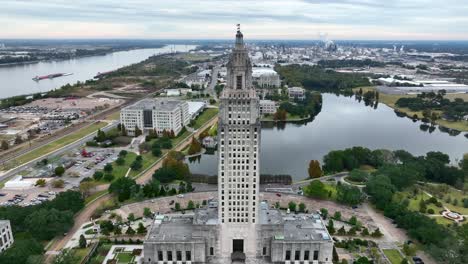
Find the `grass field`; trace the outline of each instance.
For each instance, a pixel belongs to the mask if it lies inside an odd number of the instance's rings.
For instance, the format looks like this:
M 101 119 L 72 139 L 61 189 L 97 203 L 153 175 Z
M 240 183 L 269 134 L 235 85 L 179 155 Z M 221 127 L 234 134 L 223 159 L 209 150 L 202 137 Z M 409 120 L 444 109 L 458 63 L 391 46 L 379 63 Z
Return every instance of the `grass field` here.
M 412 98 L 417 96 L 415 95 L 399 95 L 379 93 L 379 102 L 385 104 L 393 109 L 397 109 L 402 112 L 411 117 L 416 114 L 420 118 L 423 116 L 421 111 L 411 111 L 410 109 L 406 108 L 397 107 L 396 104 L 397 100 L 401 98 Z M 468 121 L 464 121 L 452 122 L 440 119 L 436 120 L 436 122 L 439 125 L 449 128 L 455 129 L 461 131 L 468 131 Z M 468 94 L 449 94 L 444 97 L 452 101 L 456 98 L 461 98 L 468 102 Z M 375 90 L 375 87 L 363 87 L 362 89 L 364 93 L 371 90 Z M 352 91 L 357 91 L 361 88 L 356 88 Z M 439 114 L 442 112 L 440 111 L 433 111 Z
M 123 253 L 118 253 L 116 257 L 117 261 L 117 263 L 121 264 L 125 264 L 132 263 L 133 259 L 134 261 L 134 256 L 129 252 L 121 252 Z
M 105 127 L 108 123 L 100 122 L 96 122 L 85 128 L 70 134 L 52 142 L 32 151 L 25 154 L 15 159 L 14 166 L 18 166 L 54 151 L 74 142 L 84 137 L 85 136 L 97 131 L 99 129 Z
M 108 120 L 120 120 L 120 111 L 117 111 L 107 117 Z
M 383 251 L 386 256 L 390 261 L 393 264 L 400 264 L 403 259 L 403 258 L 399 252 L 398 250 L 394 249 L 383 249 Z
M 73 249 L 73 253 L 75 258 L 74 260 L 75 260 L 74 264 L 80 264 L 89 253 L 90 253 L 91 247 L 88 247 L 84 248 L 79 248 Z
M 202 112 L 200 116 L 197 117 L 192 128 L 197 129 L 198 129 L 203 126 L 203 125 L 214 117 L 218 114 L 218 109 L 216 108 L 208 108 Z

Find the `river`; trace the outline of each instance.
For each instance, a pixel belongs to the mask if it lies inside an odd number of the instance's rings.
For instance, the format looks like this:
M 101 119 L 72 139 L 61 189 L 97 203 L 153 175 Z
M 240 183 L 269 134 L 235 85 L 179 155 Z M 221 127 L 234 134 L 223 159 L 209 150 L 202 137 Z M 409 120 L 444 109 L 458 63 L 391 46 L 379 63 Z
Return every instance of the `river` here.
M 56 61 L 42 61 L 37 63 L 6 66 L 0 67 L 0 98 L 4 98 L 19 95 L 50 91 L 66 84 L 73 84 L 79 81 L 85 81 L 92 78 L 99 72 L 104 72 L 114 70 L 131 64 L 140 62 L 153 55 L 176 51 L 185 52 L 197 47 L 193 45 L 169 45 L 161 48 L 147 49 L 140 49 L 115 52 L 100 56 L 95 56 Z M 51 79 L 47 79 L 36 82 L 32 80 L 32 77 L 46 75 L 53 73 L 74 73 L 72 75 Z
M 290 174 L 294 180 L 299 180 L 307 177 L 307 168 L 310 160 L 321 160 L 330 150 L 338 150 L 356 146 L 361 146 L 373 149 L 407 150 L 414 155 L 423 155 L 430 151 L 440 151 L 450 155 L 453 164 L 462 158 L 464 153 L 468 153 L 468 139 L 464 137 L 464 132 L 454 137 L 437 129 L 431 133 L 420 130 L 421 122 L 414 122 L 407 118 L 398 117 L 391 108 L 383 104 L 379 104 L 377 109 L 365 106 L 363 102 L 360 103 L 353 98 L 328 94 L 323 94 L 323 103 L 322 110 L 313 121 L 305 124 L 298 124 L 288 123 L 281 127 L 264 124 L 262 129 L 261 142 L 260 166 L 262 174 Z M 217 153 L 213 155 L 204 154 L 195 161 L 189 162 L 191 173 L 217 175 Z

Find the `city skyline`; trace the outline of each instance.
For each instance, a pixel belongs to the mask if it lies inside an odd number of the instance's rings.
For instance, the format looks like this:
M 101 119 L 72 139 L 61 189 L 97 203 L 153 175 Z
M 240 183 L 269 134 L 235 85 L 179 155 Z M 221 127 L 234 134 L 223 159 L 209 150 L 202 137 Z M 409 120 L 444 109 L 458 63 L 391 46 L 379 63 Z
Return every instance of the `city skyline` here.
M 320 34 L 327 34 L 330 39 L 341 40 L 468 40 L 468 28 L 460 26 L 468 23 L 468 18 L 465 14 L 468 10 L 468 4 L 451 0 L 441 3 L 436 1 L 418 0 L 409 2 L 395 1 L 391 3 L 382 3 L 376 0 L 335 0 L 326 2 L 315 0 L 295 0 L 286 2 L 274 1 L 215 1 L 211 0 L 197 1 L 183 1 L 179 0 L 160 3 L 144 0 L 123 3 L 109 0 L 96 2 L 85 0 L 78 3 L 56 0 L 49 0 L 38 3 L 27 1 L 17 1 L 5 0 L 0 11 L 0 22 L 3 26 L 0 38 L 58 38 L 71 39 L 75 38 L 174 39 L 229 39 L 229 32 L 235 24 L 240 23 L 245 26 L 245 33 L 253 39 L 270 39 L 309 40 L 318 39 Z

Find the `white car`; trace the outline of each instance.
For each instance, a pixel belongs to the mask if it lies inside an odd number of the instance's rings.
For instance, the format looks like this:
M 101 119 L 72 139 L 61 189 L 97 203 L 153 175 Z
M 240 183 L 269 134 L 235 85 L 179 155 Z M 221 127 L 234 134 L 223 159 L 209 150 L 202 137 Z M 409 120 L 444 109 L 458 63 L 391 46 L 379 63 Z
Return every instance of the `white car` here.
M 184 195 L 182 194 L 177 195 L 178 198 L 184 198 Z

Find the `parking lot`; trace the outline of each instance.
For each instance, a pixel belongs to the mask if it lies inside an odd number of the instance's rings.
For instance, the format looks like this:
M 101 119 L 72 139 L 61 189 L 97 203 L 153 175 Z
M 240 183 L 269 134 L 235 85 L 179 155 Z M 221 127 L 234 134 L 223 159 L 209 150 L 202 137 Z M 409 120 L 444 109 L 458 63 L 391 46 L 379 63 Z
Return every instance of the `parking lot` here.
M 92 178 L 95 171 L 103 169 L 106 164 L 114 162 L 117 158 L 120 150 L 109 148 L 105 149 L 101 148 L 92 148 L 86 147 L 84 153 L 83 148 L 76 148 L 71 152 L 64 155 L 61 159 L 53 160 L 47 165 L 41 166 L 37 164 L 18 173 L 28 181 L 35 181 L 39 179 L 43 179 L 48 183 L 43 187 L 37 186 L 0 189 L 0 206 L 8 206 L 17 205 L 22 206 L 35 205 L 51 199 L 55 198 L 56 194 L 67 190 L 79 187 L 80 183 L 84 178 L 88 177 Z M 60 162 L 69 164 L 67 169 L 62 177 L 53 177 L 53 168 Z M 51 183 L 60 178 L 64 183 L 63 188 L 54 188 Z

